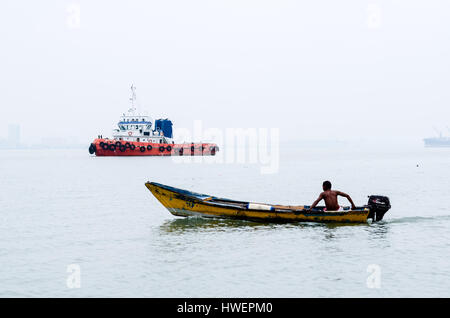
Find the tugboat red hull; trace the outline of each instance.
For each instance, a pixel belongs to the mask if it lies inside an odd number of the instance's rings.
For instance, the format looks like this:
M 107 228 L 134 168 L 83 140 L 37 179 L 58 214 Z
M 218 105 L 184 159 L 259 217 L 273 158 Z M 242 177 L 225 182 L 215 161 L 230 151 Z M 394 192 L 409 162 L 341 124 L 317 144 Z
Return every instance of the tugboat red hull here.
M 95 139 L 89 148 L 89 153 L 98 156 L 207 156 L 211 155 L 214 156 L 219 149 L 218 145 L 211 143 L 193 143 L 177 144 L 157 143 L 143 142 L 103 139 Z

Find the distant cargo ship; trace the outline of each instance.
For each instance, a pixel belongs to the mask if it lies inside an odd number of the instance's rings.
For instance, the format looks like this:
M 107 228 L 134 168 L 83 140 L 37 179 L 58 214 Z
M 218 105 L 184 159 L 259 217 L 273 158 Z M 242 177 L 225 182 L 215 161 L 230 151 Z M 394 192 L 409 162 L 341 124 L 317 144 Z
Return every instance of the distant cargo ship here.
M 450 147 L 450 137 L 444 136 L 442 134 L 442 132 L 441 132 L 435 128 L 435 130 L 439 133 L 439 137 L 425 138 L 424 141 L 426 147 Z
M 203 156 L 208 155 L 215 155 L 219 149 L 217 145 L 213 143 L 189 143 L 177 144 L 173 141 L 172 122 L 168 119 L 156 119 L 153 123 L 149 116 L 138 112 L 135 106 L 136 96 L 135 87 L 131 86 L 132 95 L 131 99 L 131 107 L 126 114 L 122 115 L 118 123 L 118 128 L 113 130 L 113 138 L 103 138 L 103 136 L 99 136 L 89 145 L 89 153 L 98 156 L 166 156 L 199 155 Z

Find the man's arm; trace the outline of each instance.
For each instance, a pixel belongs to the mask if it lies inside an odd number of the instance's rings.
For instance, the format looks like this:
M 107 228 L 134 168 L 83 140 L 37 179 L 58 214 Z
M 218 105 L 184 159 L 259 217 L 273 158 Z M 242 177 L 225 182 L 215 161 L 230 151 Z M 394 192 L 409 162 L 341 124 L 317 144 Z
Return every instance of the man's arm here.
M 350 196 L 348 194 L 338 191 L 336 191 L 337 195 L 343 196 L 343 197 L 347 198 L 350 203 L 351 203 L 352 207 L 353 210 L 357 208 L 356 207 Z
M 318 203 L 323 199 L 323 194 L 322 192 L 316 201 L 315 201 L 307 211 L 309 212 L 310 211 L 314 208 L 315 208 Z

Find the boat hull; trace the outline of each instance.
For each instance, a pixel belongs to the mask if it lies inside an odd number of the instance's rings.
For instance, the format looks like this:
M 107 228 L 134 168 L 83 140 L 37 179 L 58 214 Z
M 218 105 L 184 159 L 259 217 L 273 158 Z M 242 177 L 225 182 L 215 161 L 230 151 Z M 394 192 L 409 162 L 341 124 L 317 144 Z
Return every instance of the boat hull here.
M 442 138 L 428 138 L 424 139 L 425 147 L 450 147 L 450 138 L 440 137 Z
M 365 208 L 340 212 L 326 212 L 319 210 L 307 211 L 308 206 L 295 206 L 271 205 L 229 200 L 196 193 L 148 181 L 145 185 L 161 204 L 169 210 L 173 215 L 182 217 L 197 216 L 209 218 L 223 218 L 253 220 L 268 222 L 323 222 L 346 223 L 366 223 L 370 210 Z
M 207 156 L 211 155 L 214 156 L 219 149 L 216 144 L 208 143 L 196 143 L 174 144 L 156 143 L 144 142 L 124 141 L 105 139 L 95 139 L 89 148 L 89 152 L 98 156 Z

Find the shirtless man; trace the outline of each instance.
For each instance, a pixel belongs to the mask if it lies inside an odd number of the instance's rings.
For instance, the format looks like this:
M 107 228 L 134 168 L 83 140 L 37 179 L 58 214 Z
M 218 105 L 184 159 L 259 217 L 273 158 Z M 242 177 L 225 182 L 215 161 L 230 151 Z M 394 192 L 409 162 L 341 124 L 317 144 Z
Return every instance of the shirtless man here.
M 323 183 L 323 188 L 324 192 L 321 193 L 319 197 L 311 206 L 307 211 L 310 212 L 322 199 L 324 200 L 326 205 L 326 209 L 329 211 L 338 211 L 342 209 L 339 205 L 337 196 L 341 196 L 346 197 L 351 204 L 353 210 L 357 208 L 356 207 L 353 202 L 351 198 L 348 194 L 339 191 L 333 190 L 331 190 L 331 186 L 332 186 L 330 181 L 326 181 L 324 182 Z

